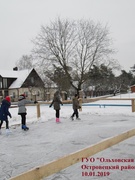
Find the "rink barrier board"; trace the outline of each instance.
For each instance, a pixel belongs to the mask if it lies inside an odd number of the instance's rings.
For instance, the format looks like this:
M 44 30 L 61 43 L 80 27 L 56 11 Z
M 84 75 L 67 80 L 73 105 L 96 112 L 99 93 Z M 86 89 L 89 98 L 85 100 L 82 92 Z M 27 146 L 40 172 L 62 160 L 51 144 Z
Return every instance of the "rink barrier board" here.
M 132 110 L 132 112 L 135 112 L 135 99 L 133 98 L 99 98 L 96 100 L 120 100 L 118 101 L 123 100 L 131 100 L 131 104 L 132 105 L 126 104 L 104 104 L 106 103 L 102 104 L 104 103 L 99 104 L 101 103 L 96 104 L 88 103 L 90 104 L 84 103 L 83 104 L 83 99 L 80 98 L 79 100 L 80 108 L 79 110 L 82 111 L 82 106 L 99 106 L 101 109 L 101 107 L 112 106 L 126 107 L 130 107 L 131 106 Z M 41 116 L 40 109 L 40 105 L 43 104 L 50 106 L 48 105 L 51 103 L 47 102 L 38 102 L 37 104 L 33 104 L 33 106 L 36 106 L 37 112 L 37 118 L 40 118 Z M 61 101 L 64 103 L 62 104 L 71 105 L 70 102 L 72 101 Z M 11 106 L 11 108 L 15 108 L 18 106 Z M 27 106 L 32 106 L 32 104 L 28 104 Z M 91 98 L 90 100 L 93 102 Z
M 135 136 L 135 129 L 131 129 L 131 130 L 124 132 L 119 135 L 114 136 L 110 138 L 108 138 L 102 141 L 88 147 L 83 149 L 76 152 L 60 158 L 42 166 L 38 167 L 35 168 L 19 175 L 10 179 L 11 180 L 40 180 L 51 175 L 60 171 L 79 162 L 81 162 L 82 158 L 84 158 L 92 156 L 99 152 L 100 152 L 127 139 L 131 137 Z
M 105 108 L 106 106 L 110 106 L 125 107 L 131 107 L 133 113 L 134 111 L 135 113 L 135 99 L 131 98 L 106 98 L 108 99 L 104 98 L 99 99 L 102 100 L 131 100 L 131 105 L 129 104 L 104 104 L 106 103 L 102 104 L 104 103 L 99 104 L 101 103 L 96 104 L 88 103 L 90 104 L 83 103 L 83 100 L 82 102 L 81 97 L 79 101 L 80 107 L 80 109 L 78 110 L 82 111 L 82 107 L 85 106 L 99 106 L 100 108 L 103 107 Z M 36 107 L 37 105 L 37 118 L 40 118 L 41 114 L 40 113 L 40 104 L 45 104 L 43 103 L 37 103 Z M 66 102 L 66 105 L 70 105 L 72 104 L 67 104 Z M 65 103 L 63 100 L 63 105 Z

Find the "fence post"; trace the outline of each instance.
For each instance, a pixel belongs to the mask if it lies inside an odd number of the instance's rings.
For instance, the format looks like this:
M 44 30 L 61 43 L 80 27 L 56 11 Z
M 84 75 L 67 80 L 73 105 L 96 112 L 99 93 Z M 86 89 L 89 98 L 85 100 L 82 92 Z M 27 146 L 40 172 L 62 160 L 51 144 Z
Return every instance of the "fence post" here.
M 37 103 L 37 118 L 40 118 L 40 103 Z
M 82 98 L 79 98 L 79 107 L 80 105 L 79 111 L 82 111 Z
M 135 112 L 135 99 L 132 99 L 132 112 Z

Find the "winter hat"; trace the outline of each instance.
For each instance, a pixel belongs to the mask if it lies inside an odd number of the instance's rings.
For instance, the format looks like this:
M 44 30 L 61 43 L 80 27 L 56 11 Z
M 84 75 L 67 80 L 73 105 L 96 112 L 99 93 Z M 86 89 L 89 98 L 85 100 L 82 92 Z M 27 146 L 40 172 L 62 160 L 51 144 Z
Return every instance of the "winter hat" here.
M 26 97 L 25 94 L 21 94 L 20 96 Z
M 10 102 L 10 97 L 8 96 L 7 95 L 5 99 L 9 102 Z

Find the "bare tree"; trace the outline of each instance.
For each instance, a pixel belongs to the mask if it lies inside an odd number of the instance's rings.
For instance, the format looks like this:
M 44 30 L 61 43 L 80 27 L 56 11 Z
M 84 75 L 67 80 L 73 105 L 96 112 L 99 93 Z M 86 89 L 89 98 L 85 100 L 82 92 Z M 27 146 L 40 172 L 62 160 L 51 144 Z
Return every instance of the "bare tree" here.
M 67 79 L 71 84 L 77 91 L 81 89 L 81 85 L 90 77 L 87 75 L 91 68 L 95 64 L 108 63 L 108 66 L 112 60 L 110 55 L 115 52 L 114 51 L 111 46 L 112 41 L 109 37 L 109 32 L 107 27 L 102 27 L 100 23 L 95 24 L 93 21 L 89 20 L 74 21 L 64 20 L 58 18 L 53 22 L 51 22 L 49 26 L 42 26 L 40 34 L 37 36 L 33 42 L 35 46 L 33 50 L 34 53 L 39 62 L 46 64 L 47 70 L 51 71 L 54 64 L 57 67 L 61 67 L 64 71 L 67 77 Z M 74 85 L 74 81 L 77 81 L 77 86 Z
M 131 68 L 130 66 L 131 72 L 135 73 L 135 63 Z
M 32 55 L 27 56 L 29 55 L 24 55 L 16 62 L 16 66 L 17 66 L 19 70 L 27 69 L 31 69 L 33 66 L 33 60 Z

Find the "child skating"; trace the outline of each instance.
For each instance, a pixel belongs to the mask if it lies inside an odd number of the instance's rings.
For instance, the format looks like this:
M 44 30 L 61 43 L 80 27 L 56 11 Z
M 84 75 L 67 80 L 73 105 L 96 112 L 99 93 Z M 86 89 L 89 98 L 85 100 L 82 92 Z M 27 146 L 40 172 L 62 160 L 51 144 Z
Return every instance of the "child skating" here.
M 22 116 L 21 117 L 21 123 L 22 129 L 26 131 L 26 130 L 30 130 L 29 129 L 26 125 L 26 120 L 27 110 L 25 106 L 26 104 L 37 103 L 36 101 L 34 102 L 30 100 L 27 100 L 25 94 L 21 94 L 19 97 L 18 102 L 18 115 Z
M 79 115 L 78 109 L 80 108 L 79 103 L 78 97 L 79 99 L 79 97 L 76 93 L 72 100 L 72 104 L 73 110 L 74 111 L 71 117 L 72 120 L 74 120 L 74 116 L 76 116 L 76 119 L 79 120 L 80 120 Z
M 56 123 L 60 123 L 60 105 L 64 105 L 63 104 L 60 99 L 60 95 L 59 91 L 56 91 L 54 95 L 53 101 L 52 102 L 49 107 L 51 107 L 53 104 L 54 109 L 56 112 Z
M 9 129 L 9 126 L 8 115 L 11 119 L 12 118 L 11 113 L 9 111 L 9 107 L 11 106 L 10 97 L 8 96 L 6 96 L 6 98 L 2 100 L 2 103 L 0 109 L 0 135 L 2 133 L 1 130 L 1 128 L 4 120 L 6 123 L 6 133 L 7 135 L 11 133 Z

